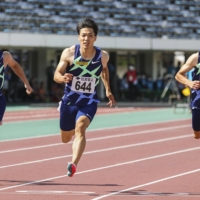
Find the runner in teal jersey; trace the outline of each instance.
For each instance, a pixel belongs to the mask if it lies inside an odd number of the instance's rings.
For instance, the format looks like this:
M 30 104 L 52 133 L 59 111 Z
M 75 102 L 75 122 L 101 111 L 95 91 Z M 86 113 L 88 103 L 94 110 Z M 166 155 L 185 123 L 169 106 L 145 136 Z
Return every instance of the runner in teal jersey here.
M 68 176 L 72 177 L 76 171 L 76 168 L 79 161 L 85 148 L 86 142 L 85 132 L 92 120 L 96 112 L 99 101 L 97 93 L 97 86 L 101 78 L 104 84 L 107 98 L 109 99 L 108 105 L 112 108 L 116 103 L 110 89 L 108 68 L 107 67 L 107 63 L 109 59 L 109 55 L 110 54 L 93 45 L 97 38 L 98 27 L 94 21 L 90 19 L 85 19 L 77 25 L 78 40 L 81 43 L 65 49 L 62 53 L 61 58 L 54 75 L 54 80 L 58 83 L 65 83 L 64 95 L 60 104 L 60 125 L 62 141 L 65 143 L 70 142 L 74 134 L 75 137 L 72 148 L 73 153 L 72 160 L 68 165 Z

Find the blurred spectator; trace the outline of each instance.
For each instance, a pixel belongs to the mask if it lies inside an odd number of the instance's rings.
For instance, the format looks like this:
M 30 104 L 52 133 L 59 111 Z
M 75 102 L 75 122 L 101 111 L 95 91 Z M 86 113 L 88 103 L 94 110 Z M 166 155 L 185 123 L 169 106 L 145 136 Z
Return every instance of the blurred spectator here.
M 38 90 L 39 92 L 38 82 L 36 78 L 32 77 L 30 80 L 30 84 L 33 89 L 33 91 L 31 95 L 30 96 L 32 102 L 39 102 L 39 99 L 40 101 Z
M 55 83 L 53 79 L 55 70 L 55 61 L 53 60 L 51 60 L 49 66 L 46 67 L 46 71 L 47 81 L 47 93 L 50 94 L 50 90 L 51 90 L 53 84 Z
M 172 59 L 169 63 L 169 65 L 167 67 L 167 74 L 169 74 L 175 76 L 176 72 L 176 68 L 173 63 L 173 61 Z
M 116 96 L 118 95 L 118 91 L 116 90 L 118 90 L 117 83 L 119 78 L 118 77 L 116 73 L 116 68 L 113 64 L 109 63 L 108 62 L 109 77 L 110 87 L 111 91 L 115 97 Z
M 18 93 L 20 85 L 19 78 L 14 72 L 12 69 L 11 71 L 9 85 L 8 101 L 11 102 L 17 102 L 18 100 Z
M 154 84 L 152 78 L 153 77 L 148 77 L 147 82 L 147 89 L 152 91 L 154 88 L 153 89 Z
M 179 60 L 177 64 L 175 71 L 176 69 L 175 74 L 180 70 L 181 66 L 181 62 Z
M 126 72 L 124 76 L 126 79 L 129 86 L 129 89 L 133 89 L 135 87 L 133 86 L 137 84 L 137 78 L 136 71 L 134 66 L 130 65 L 127 72 Z
M 147 89 L 147 79 L 145 74 L 141 75 L 140 81 L 140 85 L 142 89 Z
M 63 95 L 63 89 L 62 87 L 63 85 L 55 83 L 53 83 L 51 87 L 50 94 L 50 101 L 53 102 L 59 102 Z
M 119 79 L 119 99 L 124 100 L 126 99 L 126 93 L 129 88 L 129 86 L 127 82 L 126 78 L 121 78 L 123 79 Z
M 135 100 L 133 99 L 137 98 L 138 89 L 137 88 L 137 74 L 134 66 L 132 65 L 131 65 L 128 67 L 128 71 L 124 74 L 123 79 L 127 79 L 126 80 L 128 84 L 129 94 L 129 99 L 131 100 Z
M 48 97 L 45 92 L 44 86 L 44 82 L 42 81 L 41 80 L 38 90 L 39 101 L 42 102 L 48 102 Z
M 155 81 L 155 90 L 159 91 L 157 90 L 163 90 L 164 88 L 164 80 L 162 76 L 158 76 L 158 77 Z

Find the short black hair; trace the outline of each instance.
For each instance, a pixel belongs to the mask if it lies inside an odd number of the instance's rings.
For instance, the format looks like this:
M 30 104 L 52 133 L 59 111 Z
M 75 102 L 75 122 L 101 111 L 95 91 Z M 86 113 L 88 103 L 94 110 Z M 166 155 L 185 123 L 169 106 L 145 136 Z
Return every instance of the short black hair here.
M 92 28 L 94 30 L 95 36 L 98 34 L 98 28 L 97 24 L 91 19 L 88 18 L 84 19 L 77 24 L 77 29 L 76 27 L 78 35 L 80 34 L 80 30 L 83 28 Z

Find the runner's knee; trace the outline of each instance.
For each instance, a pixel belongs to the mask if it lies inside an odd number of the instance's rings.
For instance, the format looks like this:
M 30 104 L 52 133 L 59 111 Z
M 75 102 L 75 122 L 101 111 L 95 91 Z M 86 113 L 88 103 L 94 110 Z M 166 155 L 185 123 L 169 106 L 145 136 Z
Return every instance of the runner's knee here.
M 90 123 L 90 119 L 89 118 L 85 116 L 81 116 L 77 121 L 76 124 L 76 128 L 75 129 L 76 135 L 79 134 L 83 135 L 84 134 L 86 129 L 89 125 Z
M 76 124 L 76 130 L 75 128 L 76 136 L 78 134 L 83 135 L 84 134 L 87 127 L 87 126 L 84 122 L 80 122 Z
M 200 137 L 195 135 L 194 134 L 194 139 L 199 139 Z
M 72 137 L 66 136 L 62 136 L 62 141 L 63 143 L 67 143 L 71 141 Z
M 72 137 L 74 134 L 73 132 L 67 132 L 61 131 L 61 138 L 63 143 L 67 143 L 71 141 Z
M 200 131 L 194 131 L 194 138 L 196 139 L 200 139 Z

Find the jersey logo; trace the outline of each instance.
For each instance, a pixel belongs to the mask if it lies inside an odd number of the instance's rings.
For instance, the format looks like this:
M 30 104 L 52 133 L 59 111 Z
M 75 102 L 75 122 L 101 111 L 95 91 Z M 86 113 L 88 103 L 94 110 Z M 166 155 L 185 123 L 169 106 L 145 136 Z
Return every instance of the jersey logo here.
M 88 65 L 88 62 L 81 61 L 77 61 L 76 63 L 77 65 L 86 66 Z
M 91 64 L 95 64 L 99 62 L 100 61 L 93 62 L 92 60 Z

